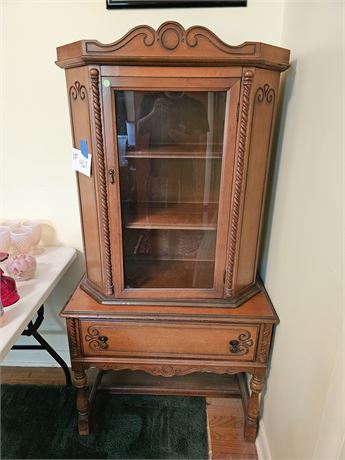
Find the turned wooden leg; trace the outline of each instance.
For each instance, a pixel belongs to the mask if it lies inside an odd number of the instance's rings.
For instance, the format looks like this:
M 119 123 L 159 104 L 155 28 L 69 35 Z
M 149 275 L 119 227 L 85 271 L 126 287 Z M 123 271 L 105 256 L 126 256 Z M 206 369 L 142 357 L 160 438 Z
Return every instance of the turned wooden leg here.
M 260 394 L 264 386 L 265 369 L 259 369 L 254 372 L 251 379 L 250 384 L 251 394 L 248 401 L 247 411 L 245 421 L 244 437 L 246 442 L 254 442 L 256 438 L 258 426 L 258 419 L 260 412 Z
M 87 378 L 84 370 L 74 371 L 74 384 L 77 389 L 77 398 L 78 422 L 78 430 L 80 435 L 89 435 L 90 431 L 89 422 L 89 403 L 85 387 L 87 383 Z

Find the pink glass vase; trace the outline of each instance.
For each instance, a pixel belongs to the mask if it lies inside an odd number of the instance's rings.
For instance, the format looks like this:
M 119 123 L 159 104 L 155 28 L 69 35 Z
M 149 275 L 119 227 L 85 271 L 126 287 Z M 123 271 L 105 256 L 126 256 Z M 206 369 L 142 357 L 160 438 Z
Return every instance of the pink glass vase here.
M 16 283 L 14 279 L 10 277 L 3 274 L 4 273 L 2 269 L 0 269 L 0 284 L 1 304 L 5 307 L 9 306 L 11 305 L 18 301 L 20 297 L 19 297 L 16 286 Z

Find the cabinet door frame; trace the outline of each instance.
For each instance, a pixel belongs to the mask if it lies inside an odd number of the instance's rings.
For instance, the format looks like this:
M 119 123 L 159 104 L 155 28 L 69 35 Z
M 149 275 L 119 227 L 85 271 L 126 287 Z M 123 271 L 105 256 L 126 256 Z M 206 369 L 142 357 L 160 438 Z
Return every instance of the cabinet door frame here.
M 116 298 L 176 299 L 223 298 L 228 230 L 230 217 L 230 203 L 237 131 L 237 118 L 239 103 L 241 80 L 241 68 L 198 68 L 174 67 L 168 68 L 148 67 L 117 67 L 103 66 L 101 74 L 101 90 L 104 126 L 105 158 L 107 177 L 108 203 L 114 293 Z M 116 129 L 115 90 L 188 91 L 226 91 L 226 106 L 220 188 L 217 227 L 214 279 L 213 288 L 125 288 L 124 281 L 124 269 L 120 183 Z M 115 171 L 115 178 L 114 183 L 110 183 L 108 172 L 111 168 Z

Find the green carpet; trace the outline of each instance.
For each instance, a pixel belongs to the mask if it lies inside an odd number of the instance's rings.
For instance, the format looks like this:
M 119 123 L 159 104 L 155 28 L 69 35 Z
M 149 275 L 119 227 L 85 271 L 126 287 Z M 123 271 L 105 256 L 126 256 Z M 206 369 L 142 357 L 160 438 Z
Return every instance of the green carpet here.
M 76 424 L 75 391 L 64 386 L 1 385 L 1 459 L 52 459 L 208 459 L 206 423 L 206 410 L 204 398 L 192 397 L 134 396 L 120 396 L 101 393 L 97 396 L 92 419 L 93 423 L 91 436 L 78 436 Z

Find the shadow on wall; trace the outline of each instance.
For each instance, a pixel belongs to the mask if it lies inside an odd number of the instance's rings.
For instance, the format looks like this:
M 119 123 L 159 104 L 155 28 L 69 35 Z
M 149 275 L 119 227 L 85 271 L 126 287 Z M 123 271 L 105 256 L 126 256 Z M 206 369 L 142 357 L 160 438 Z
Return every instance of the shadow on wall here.
M 41 222 L 42 233 L 41 240 L 41 244 L 44 246 L 61 246 L 61 243 L 57 240 L 56 233 L 55 229 L 53 227 L 50 223 L 42 221 Z
M 265 282 L 267 263 L 269 242 L 271 237 L 273 212 L 275 204 L 277 184 L 280 167 L 282 151 L 282 147 L 284 136 L 284 132 L 289 104 L 295 83 L 296 71 L 297 66 L 296 61 L 292 61 L 290 68 L 287 72 L 283 74 L 280 89 L 277 107 L 276 122 L 276 126 L 279 126 L 279 129 L 275 129 L 272 141 L 272 152 L 270 170 L 267 187 L 265 213 L 264 215 L 262 233 L 265 237 L 261 243 L 260 260 L 259 272 L 263 282 Z
M 265 237 L 261 243 L 261 248 L 260 257 L 261 261 L 259 269 L 260 276 L 265 283 L 269 243 L 271 235 L 273 212 L 275 205 L 277 183 L 281 160 L 282 150 L 282 146 L 284 135 L 284 129 L 286 122 L 288 107 L 294 87 L 296 72 L 296 61 L 293 61 L 288 72 L 284 73 L 281 82 L 277 108 L 276 121 L 276 125 L 280 128 L 274 130 L 274 135 L 272 141 L 272 152 L 270 168 L 270 173 L 268 181 L 266 197 L 267 201 L 265 209 L 262 232 Z M 267 386 L 265 385 L 261 395 L 261 404 L 260 413 L 264 413 L 265 397 L 267 390 Z M 271 358 L 271 354 L 268 358 L 268 365 L 265 378 L 269 380 Z M 274 344 L 275 340 L 276 328 L 274 328 L 272 333 L 271 352 L 274 350 Z
M 78 285 L 85 272 L 85 261 L 84 254 L 77 250 L 77 257 L 71 266 L 51 294 L 45 303 L 49 312 L 50 317 L 57 326 L 58 330 L 64 331 L 64 321 L 58 315 L 71 296 Z M 63 246 L 63 244 L 57 237 L 56 231 L 49 221 L 42 220 L 42 228 L 41 245 L 46 246 Z M 47 329 L 52 332 L 49 325 Z
M 42 330 L 51 333 L 57 333 L 61 332 L 65 335 L 65 320 L 59 317 L 59 313 L 69 300 L 79 283 L 85 272 L 85 261 L 83 253 L 77 250 L 77 257 L 71 266 L 65 274 L 57 286 L 53 291 L 45 303 L 47 307 L 46 311 L 49 311 L 50 320 L 46 326 L 42 328 Z M 55 327 L 52 327 L 52 323 L 55 323 Z

